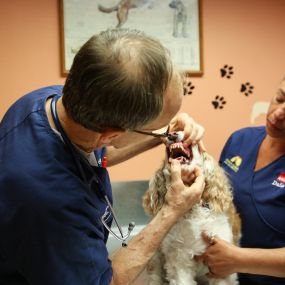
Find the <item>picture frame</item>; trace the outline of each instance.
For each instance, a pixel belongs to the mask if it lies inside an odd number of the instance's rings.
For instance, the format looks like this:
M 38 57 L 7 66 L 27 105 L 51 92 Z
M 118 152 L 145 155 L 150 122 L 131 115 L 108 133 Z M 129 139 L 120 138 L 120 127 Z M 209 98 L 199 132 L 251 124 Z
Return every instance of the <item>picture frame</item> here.
M 203 76 L 202 40 L 201 11 L 201 0 L 59 0 L 61 29 L 62 74 L 67 75 L 75 55 L 80 48 L 91 36 L 109 28 L 126 28 L 142 30 L 148 35 L 158 39 L 170 52 L 174 64 L 182 71 L 191 76 Z M 115 9 L 120 4 L 124 3 L 136 3 L 137 7 L 126 7 L 122 4 L 120 9 Z

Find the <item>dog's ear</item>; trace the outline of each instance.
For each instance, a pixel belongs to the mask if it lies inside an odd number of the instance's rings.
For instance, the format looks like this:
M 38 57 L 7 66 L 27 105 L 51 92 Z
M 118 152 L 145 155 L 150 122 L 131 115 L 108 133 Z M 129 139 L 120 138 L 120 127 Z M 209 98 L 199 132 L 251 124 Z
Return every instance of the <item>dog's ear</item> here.
M 205 173 L 205 189 L 202 196 L 203 203 L 208 204 L 210 208 L 216 212 L 221 213 L 228 210 L 229 207 L 232 202 L 232 194 L 230 184 L 228 179 L 224 172 L 224 171 L 212 157 L 208 155 L 205 159 L 208 164 L 212 164 L 212 170 Z
M 153 213 L 151 206 L 150 187 L 145 193 L 143 196 L 142 201 L 142 203 L 145 213 L 150 216 L 154 216 Z
M 235 245 L 239 246 L 239 241 L 241 237 L 241 220 L 239 215 L 237 212 L 235 207 L 233 203 L 232 203 L 229 208 L 227 212 L 227 214 L 229 218 L 230 224 L 232 225 L 233 241 Z
M 163 167 L 156 171 L 156 172 L 154 176 L 150 181 L 149 185 L 149 189 L 146 192 L 143 197 L 143 207 L 146 213 L 151 216 L 155 216 L 157 213 L 161 208 L 164 202 L 164 198 L 167 191 L 166 186 L 166 180 L 164 174 Z
M 207 155 L 208 156 L 203 159 L 207 159 L 208 166 L 208 171 L 205 172 L 205 189 L 202 196 L 202 201 L 210 206 L 209 208 L 218 213 L 225 212 L 228 217 L 229 217 L 229 221 L 232 227 L 233 239 L 234 243 L 237 245 L 240 238 L 241 221 L 239 215 L 236 210 L 233 203 L 232 187 L 231 186 L 230 181 L 225 172 L 211 156 Z M 209 165 L 212 164 L 212 166 Z

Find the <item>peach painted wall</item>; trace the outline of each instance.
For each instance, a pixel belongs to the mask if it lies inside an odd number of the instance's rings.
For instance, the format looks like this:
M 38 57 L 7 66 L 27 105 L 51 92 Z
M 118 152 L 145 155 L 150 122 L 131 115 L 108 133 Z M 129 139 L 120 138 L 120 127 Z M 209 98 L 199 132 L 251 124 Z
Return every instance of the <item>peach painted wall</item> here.
M 191 79 L 191 84 L 195 86 L 192 95 L 186 96 L 181 110 L 189 113 L 206 128 L 205 143 L 208 151 L 217 158 L 225 141 L 232 131 L 245 126 L 262 124 L 264 120 L 264 115 L 259 116 L 252 124 L 251 117 L 253 106 L 256 102 L 269 101 L 285 72 L 285 61 L 284 57 L 285 45 L 284 29 L 285 25 L 285 0 L 202 0 L 202 9 L 204 73 L 203 77 Z M 0 119 L 12 102 L 30 90 L 52 84 L 62 84 L 65 78 L 61 77 L 60 64 L 60 44 L 58 0 L 18 0 L 8 1 L 0 0 L 0 33 L 1 37 L 0 52 L 1 67 L 0 72 L 1 83 L 0 88 Z M 120 165 L 110 169 L 111 179 L 116 180 L 127 180 L 148 179 L 159 165 L 164 153 L 163 147 L 159 147 Z M 214 109 L 212 102 L 217 95 L 223 96 L 226 103 L 223 109 Z M 226 64 L 233 67 L 233 73 L 230 79 L 221 76 L 220 69 Z M 240 91 L 241 85 L 247 82 L 254 87 L 252 94 L 246 96 Z

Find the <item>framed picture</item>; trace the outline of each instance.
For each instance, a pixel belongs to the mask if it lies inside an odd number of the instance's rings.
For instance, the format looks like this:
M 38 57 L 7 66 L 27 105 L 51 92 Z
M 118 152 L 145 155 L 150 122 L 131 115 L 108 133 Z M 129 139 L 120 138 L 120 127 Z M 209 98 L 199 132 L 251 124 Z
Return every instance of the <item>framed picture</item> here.
M 76 53 L 79 49 L 91 36 L 109 28 L 126 28 L 142 30 L 147 34 L 160 40 L 163 45 L 170 51 L 173 62 L 179 68 L 192 76 L 200 76 L 203 74 L 201 13 L 201 0 L 60 0 L 60 8 L 62 32 L 62 68 L 63 74 L 67 74 Z

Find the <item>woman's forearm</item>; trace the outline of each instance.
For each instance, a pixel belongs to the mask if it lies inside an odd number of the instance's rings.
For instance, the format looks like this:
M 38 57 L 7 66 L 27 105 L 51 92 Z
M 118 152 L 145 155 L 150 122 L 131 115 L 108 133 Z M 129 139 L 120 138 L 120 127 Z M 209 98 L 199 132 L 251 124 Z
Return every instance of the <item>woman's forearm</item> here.
M 240 253 L 238 259 L 238 272 L 243 273 L 258 274 L 263 275 L 267 275 L 279 277 L 285 277 L 285 248 L 273 249 L 268 249 L 240 248 Z

